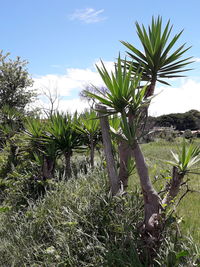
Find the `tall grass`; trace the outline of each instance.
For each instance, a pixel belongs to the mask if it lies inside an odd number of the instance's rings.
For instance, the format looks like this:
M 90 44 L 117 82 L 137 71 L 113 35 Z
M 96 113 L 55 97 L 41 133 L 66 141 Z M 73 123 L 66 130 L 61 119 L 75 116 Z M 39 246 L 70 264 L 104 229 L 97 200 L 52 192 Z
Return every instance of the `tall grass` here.
M 60 183 L 54 191 L 48 192 L 44 198 L 39 200 L 34 204 L 30 203 L 26 210 L 16 211 L 11 210 L 2 212 L 0 219 L 0 266 L 4 267 L 11 266 L 67 266 L 71 267 L 86 266 L 105 266 L 109 267 L 134 266 L 146 266 L 144 261 L 142 264 L 139 258 L 143 248 L 138 231 L 138 224 L 142 219 L 142 199 L 138 190 L 131 192 L 124 197 L 116 197 L 111 199 L 107 191 L 107 187 L 105 173 L 96 171 L 78 179 Z M 157 266 L 172 266 L 166 264 L 176 261 L 177 253 L 184 252 L 184 261 L 191 262 L 195 260 L 192 254 L 191 246 L 183 250 L 181 241 L 173 241 L 175 231 L 172 226 L 171 233 L 167 235 L 157 259 Z M 168 253 L 166 254 L 166 247 L 168 247 Z
M 136 242 L 136 224 L 141 216 L 141 210 L 137 210 L 140 204 L 138 193 L 129 195 L 127 199 L 119 198 L 111 199 L 107 191 L 107 189 L 104 172 L 95 172 L 85 177 L 81 177 L 77 180 L 71 180 L 67 182 L 61 182 L 57 189 L 53 192 L 48 192 L 45 197 L 34 204 L 30 204 L 26 211 L 13 212 L 12 210 L 2 213 L 0 217 L 0 266 L 74 266 L 121 266 L 122 263 L 126 262 L 128 266 L 141 266 L 134 247 Z
M 129 192 L 125 196 L 111 198 L 108 191 L 107 177 L 105 171 L 100 166 L 86 175 L 79 173 L 76 179 L 74 178 L 68 181 L 58 181 L 44 196 L 34 200 L 24 190 L 20 191 L 22 199 L 26 198 L 26 206 L 19 206 L 19 193 L 17 190 L 17 199 L 14 193 L 8 195 L 3 204 L 6 205 L 9 202 L 9 207 L 4 206 L 0 207 L 0 267 L 25 267 L 25 266 L 46 267 L 63 266 L 75 267 L 83 266 L 122 267 L 123 266 L 141 267 L 146 265 L 144 260 L 141 261 L 141 254 L 144 253 L 143 243 L 138 232 L 138 227 L 143 217 L 143 202 L 136 175 L 133 176 L 129 187 Z M 198 245 L 191 237 L 185 237 L 189 228 L 191 230 L 191 222 L 187 213 L 184 216 L 186 227 L 184 226 L 184 234 L 181 233 L 181 225 L 183 225 L 179 217 L 179 220 L 175 220 L 176 215 L 171 217 L 163 237 L 163 243 L 158 253 L 154 266 L 198 266 L 200 263 L 198 260 L 200 256 Z M 169 150 L 169 144 L 154 143 L 153 147 L 151 143 L 143 146 L 150 167 L 151 177 L 162 174 L 164 166 L 161 166 L 155 155 L 167 156 L 164 154 L 165 149 Z M 193 195 L 187 196 L 184 204 L 184 200 L 178 210 L 178 215 L 182 212 L 184 213 L 185 204 L 192 211 L 193 208 L 196 222 L 193 224 L 194 229 L 198 229 L 197 199 L 190 200 L 192 204 L 187 204 L 187 197 L 193 197 Z

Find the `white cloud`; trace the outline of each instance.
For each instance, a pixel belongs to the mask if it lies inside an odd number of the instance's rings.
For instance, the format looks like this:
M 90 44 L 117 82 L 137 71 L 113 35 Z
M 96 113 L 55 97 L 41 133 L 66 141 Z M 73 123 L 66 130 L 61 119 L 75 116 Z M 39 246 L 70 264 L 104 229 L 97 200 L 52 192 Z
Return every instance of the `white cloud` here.
M 34 88 L 38 89 L 40 92 L 45 89 L 48 88 L 51 90 L 57 89 L 59 95 L 64 96 L 69 96 L 74 92 L 71 92 L 75 90 L 79 91 L 81 90 L 86 86 L 92 84 L 96 86 L 103 86 L 103 82 L 101 78 L 97 72 L 90 69 L 69 68 L 66 70 L 66 74 L 62 75 L 50 74 L 43 76 L 39 76 L 34 78 Z M 107 65 L 107 62 L 104 63 Z M 110 64 L 109 61 L 108 64 Z
M 79 98 L 73 98 L 75 99 L 67 100 L 63 100 L 59 101 L 59 110 L 64 112 L 69 111 L 67 112 L 74 113 L 75 111 L 79 111 L 77 112 L 80 113 L 84 111 L 84 110 L 89 108 L 89 105 L 87 101 L 82 100 Z
M 183 82 L 180 87 L 171 87 L 167 86 L 159 87 L 156 89 L 155 93 L 158 94 L 152 101 L 152 103 L 150 107 L 150 114 L 157 116 L 159 115 L 173 113 L 180 113 L 188 111 L 192 109 L 200 110 L 200 83 L 195 81 L 191 79 L 185 79 L 185 80 L 184 84 Z
M 103 60 L 103 63 L 105 67 L 109 73 L 112 71 L 114 72 L 114 62 L 112 61 L 106 61 L 104 62 Z M 101 68 L 102 67 L 102 63 L 101 60 L 97 60 L 95 63 L 95 65 L 96 65 Z
M 196 62 L 200 62 L 200 58 L 196 57 L 198 58 L 194 58 L 192 59 Z
M 100 87 L 104 86 L 103 82 L 95 69 L 91 68 L 82 69 L 78 68 L 68 68 L 65 75 L 55 75 L 51 74 L 35 78 L 34 81 L 35 81 L 34 88 L 44 89 L 48 87 L 51 92 L 53 96 L 56 88 L 58 94 L 61 98 L 59 104 L 59 109 L 63 111 L 69 111 L 73 112 L 77 109 L 79 113 L 87 107 L 87 103 L 80 100 L 79 96 L 79 92 L 83 89 L 88 85 L 92 84 L 96 86 Z M 200 82 L 197 80 L 184 78 L 179 80 L 179 85 L 173 86 L 157 86 L 155 93 L 157 94 L 153 99 L 150 108 L 150 114 L 157 116 L 163 114 L 174 113 L 179 112 L 183 112 L 187 111 L 191 109 L 195 109 L 200 110 Z M 40 106 L 47 107 L 48 103 L 46 98 L 41 96 L 39 102 L 38 102 Z M 109 72 L 113 69 L 113 62 L 108 61 L 104 63 Z M 101 61 L 97 61 L 96 64 L 99 65 Z
M 79 92 L 89 85 L 93 85 L 99 87 L 105 86 L 100 76 L 97 71 L 89 68 L 84 69 L 74 68 L 69 68 L 66 70 L 66 74 L 62 75 L 50 74 L 43 76 L 39 76 L 34 78 L 34 88 L 38 90 L 39 98 L 34 105 L 34 107 L 38 107 L 48 109 L 50 105 L 48 98 L 44 94 L 44 92 L 49 95 L 50 94 L 54 98 L 56 92 L 60 99 L 59 104 L 59 110 L 65 111 L 69 111 L 74 112 L 76 109 L 79 112 L 83 111 L 88 105 L 85 101 L 81 101 L 79 97 Z M 104 63 L 108 70 L 112 69 L 113 62 L 105 61 Z M 57 103 L 54 104 L 57 106 Z
M 105 20 L 106 18 L 101 16 L 101 15 L 104 11 L 104 9 L 96 10 L 92 8 L 87 8 L 83 9 L 79 9 L 75 10 L 75 12 L 68 17 L 72 20 L 79 20 L 83 22 L 88 24 L 92 23 L 96 23 Z

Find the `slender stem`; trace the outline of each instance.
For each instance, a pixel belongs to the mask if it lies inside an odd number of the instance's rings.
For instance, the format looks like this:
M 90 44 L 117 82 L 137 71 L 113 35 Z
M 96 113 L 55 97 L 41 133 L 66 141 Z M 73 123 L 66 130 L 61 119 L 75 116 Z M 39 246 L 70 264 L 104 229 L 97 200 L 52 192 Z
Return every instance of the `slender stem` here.
M 94 143 L 93 136 L 90 136 L 90 159 L 91 167 L 94 168 Z
M 110 187 L 112 195 L 116 195 L 118 193 L 120 185 L 119 180 L 117 174 L 114 158 L 113 153 L 112 145 L 111 140 L 109 123 L 108 118 L 107 116 L 102 116 L 102 114 L 103 113 L 99 112 L 100 119 L 100 123 L 102 132 L 103 141 L 104 151 L 106 159 L 108 174 L 110 182 Z M 106 112 L 106 107 L 100 105 L 96 105 L 96 108 L 97 110 Z

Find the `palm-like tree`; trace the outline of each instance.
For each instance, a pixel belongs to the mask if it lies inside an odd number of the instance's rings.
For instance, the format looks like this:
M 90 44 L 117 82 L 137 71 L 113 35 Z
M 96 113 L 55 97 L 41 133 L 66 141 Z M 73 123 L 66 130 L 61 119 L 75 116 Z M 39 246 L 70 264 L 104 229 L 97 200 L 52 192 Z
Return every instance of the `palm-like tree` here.
M 55 143 L 59 155 L 64 155 L 65 159 L 65 171 L 66 177 L 70 177 L 71 175 L 71 158 L 72 154 L 75 149 L 81 149 L 83 144 L 83 139 L 80 134 L 77 130 L 75 126 L 75 125 L 77 121 L 77 116 L 76 114 L 73 116 L 69 114 L 61 114 L 57 112 L 57 113 L 52 116 L 49 124 L 47 130 L 48 135 L 47 138 L 50 143 Z
M 118 61 L 115 67 L 115 72 L 110 75 L 102 62 L 102 67 L 97 67 L 97 68 L 109 91 L 102 93 L 100 90 L 98 95 L 89 91 L 84 92 L 89 96 L 97 99 L 102 104 L 107 107 L 106 114 L 101 115 L 105 118 L 105 115 L 110 115 L 120 113 L 120 127 L 123 134 L 117 133 L 113 127 L 113 133 L 119 142 L 125 142 L 126 146 L 132 148 L 137 138 L 137 123 L 139 122 L 140 114 L 140 110 L 149 104 L 149 99 L 145 98 L 147 86 L 140 88 L 141 74 L 137 73 L 133 78 L 132 75 L 132 65 L 128 68 L 122 68 L 122 61 L 119 55 Z M 117 173 L 116 175 L 114 171 L 112 178 L 110 176 L 111 184 L 111 190 L 114 195 L 119 189 L 120 180 L 123 183 L 127 178 L 118 177 L 116 179 Z M 107 167 L 110 168 L 109 174 L 110 172 L 111 174 L 114 166 L 110 166 L 107 162 Z M 134 115 L 135 119 L 135 123 L 133 124 L 131 119 Z M 125 152 L 128 162 L 129 155 L 126 150 Z M 102 128 L 102 134 L 104 134 L 107 130 Z M 110 155 L 106 155 L 107 158 L 112 158 L 112 155 L 108 154 Z M 106 142 L 104 142 L 104 148 L 106 148 Z M 107 123 L 105 122 L 105 128 Z M 121 165 L 124 166 L 123 162 Z
M 145 52 L 141 52 L 133 46 L 128 43 L 122 42 L 133 52 L 129 54 L 133 61 L 123 61 L 123 68 L 120 56 L 115 67 L 115 72 L 110 75 L 103 64 L 101 69 L 97 67 L 98 71 L 107 87 L 110 90 L 103 95 L 99 90 L 99 95 L 89 92 L 86 94 L 96 99 L 107 108 L 105 111 L 108 115 L 116 113 L 120 113 L 121 122 L 120 125 L 122 133 L 121 137 L 116 132 L 116 138 L 118 135 L 121 141 L 125 145 L 123 149 L 124 154 L 131 152 L 134 157 L 136 167 L 139 175 L 141 187 L 144 199 L 144 213 L 143 236 L 147 243 L 147 252 L 150 258 L 149 262 L 151 262 L 152 252 L 159 240 L 160 231 L 162 227 L 158 227 L 161 223 L 161 201 L 160 197 L 153 187 L 148 172 L 148 168 L 138 142 L 138 129 L 140 128 L 141 118 L 146 108 L 147 111 L 152 95 L 153 97 L 156 81 L 168 84 L 162 79 L 177 77 L 181 77 L 180 72 L 186 71 L 185 66 L 191 63 L 189 58 L 179 59 L 189 48 L 184 48 L 184 44 L 170 54 L 172 48 L 180 36 L 182 32 L 177 35 L 167 44 L 171 30 L 168 23 L 162 33 L 162 18 L 156 20 L 152 19 L 152 23 L 147 32 L 143 25 L 142 28 L 136 23 L 138 34 Z M 148 86 L 141 88 L 140 81 L 148 81 Z M 113 183 L 113 194 L 116 194 L 118 189 L 116 183 Z M 127 170 L 127 161 L 125 161 L 125 166 Z M 148 247 L 151 242 L 152 248 Z
M 158 17 L 157 19 L 152 18 L 151 24 L 146 30 L 143 24 L 141 27 L 136 21 L 137 34 L 142 45 L 144 51 L 141 51 L 134 46 L 128 42 L 121 41 L 129 50 L 127 53 L 131 59 L 131 61 L 127 61 L 126 64 L 129 68 L 130 64 L 132 67 L 132 72 L 135 73 L 140 69 L 142 72 L 142 80 L 150 82 L 150 84 L 146 93 L 146 97 L 152 96 L 154 92 L 156 81 L 158 81 L 164 84 L 169 85 L 169 84 L 165 79 L 175 78 L 180 77 L 184 77 L 181 73 L 191 69 L 184 68 L 192 62 L 190 57 L 180 59 L 184 53 L 190 49 L 190 47 L 185 48 L 185 44 L 184 44 L 177 48 L 173 48 L 177 42 L 183 31 L 177 34 L 169 42 L 169 39 L 173 26 L 170 26 L 170 22 L 169 20 L 163 30 L 162 25 L 162 18 Z
M 41 163 L 41 171 L 42 179 L 44 180 L 52 178 L 54 174 L 55 164 L 56 160 L 58 156 L 58 150 L 56 146 L 55 142 L 50 142 L 50 137 L 48 133 L 47 134 L 47 129 L 48 121 L 43 121 L 38 118 L 30 118 L 26 120 L 25 130 L 25 134 L 26 138 L 28 141 L 28 150 L 31 157 L 32 158 L 36 160 L 40 165 Z
M 76 123 L 76 128 L 81 134 L 83 139 L 84 145 L 88 146 L 90 150 L 90 160 L 91 166 L 93 169 L 94 165 L 94 153 L 96 145 L 100 142 L 101 138 L 101 133 L 99 119 L 97 118 L 97 114 L 95 111 L 91 110 L 92 111 L 86 111 L 82 114 L 80 116 L 77 125 Z

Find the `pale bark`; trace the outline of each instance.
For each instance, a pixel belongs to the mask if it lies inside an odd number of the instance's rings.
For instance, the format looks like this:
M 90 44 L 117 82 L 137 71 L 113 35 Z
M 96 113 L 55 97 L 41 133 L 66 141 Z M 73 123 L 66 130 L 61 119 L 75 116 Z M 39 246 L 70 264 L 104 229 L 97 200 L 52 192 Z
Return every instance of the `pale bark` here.
M 149 177 L 148 170 L 145 160 L 139 145 L 136 141 L 133 150 L 136 166 L 140 180 L 144 201 L 144 211 L 145 215 L 144 222 L 145 230 L 152 233 L 158 228 L 160 217 L 161 212 L 161 208 L 160 199 L 157 193 L 153 187 Z
M 126 141 L 120 141 L 119 144 L 118 148 L 119 152 L 120 165 L 119 172 L 119 181 L 121 181 L 123 185 L 124 189 L 127 188 L 128 184 L 129 173 L 128 172 L 128 161 L 131 156 L 131 149 L 129 145 Z
M 106 159 L 108 173 L 110 184 L 110 188 L 112 195 L 116 195 L 118 192 L 120 188 L 120 185 L 119 180 L 117 174 L 114 158 L 113 153 L 111 140 L 109 123 L 108 118 L 107 116 L 103 116 L 101 112 L 99 112 L 100 119 L 100 123 L 102 132 L 103 143 L 104 151 Z M 106 107 L 100 105 L 96 105 L 96 109 L 100 111 L 106 111 Z

